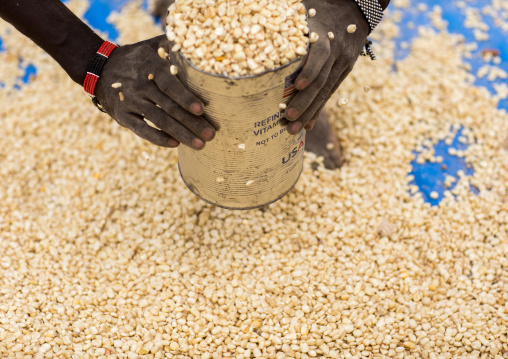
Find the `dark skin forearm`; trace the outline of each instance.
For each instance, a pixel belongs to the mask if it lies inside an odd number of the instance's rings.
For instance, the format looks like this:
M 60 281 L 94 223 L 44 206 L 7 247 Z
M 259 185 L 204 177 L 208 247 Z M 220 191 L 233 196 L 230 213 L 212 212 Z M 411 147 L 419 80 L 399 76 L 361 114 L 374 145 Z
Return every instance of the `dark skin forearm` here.
M 92 58 L 103 42 L 101 38 L 68 9 L 60 0 L 0 0 L 0 17 L 11 24 L 19 31 L 30 39 L 54 58 L 75 82 L 82 84 L 86 75 L 87 70 Z

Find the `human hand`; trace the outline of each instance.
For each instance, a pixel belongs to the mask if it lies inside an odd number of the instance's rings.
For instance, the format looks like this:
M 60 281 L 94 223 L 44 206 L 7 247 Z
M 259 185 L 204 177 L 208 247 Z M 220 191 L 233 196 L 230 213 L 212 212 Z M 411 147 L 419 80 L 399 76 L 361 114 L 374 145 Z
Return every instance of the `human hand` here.
M 352 0 L 303 0 L 307 10 L 313 8 L 317 11 L 315 17 L 309 17 L 309 37 L 311 32 L 316 32 L 319 37 L 317 41 L 311 44 L 307 60 L 295 82 L 295 88 L 299 90 L 287 107 L 286 116 L 289 123 L 286 128 L 290 134 L 297 134 L 303 126 L 310 132 L 322 108 L 341 83 L 351 71 L 365 44 L 369 30 L 369 26 L 358 5 Z M 346 28 L 353 23 L 357 26 L 355 33 L 349 33 Z M 329 31 L 333 33 L 333 40 L 328 37 Z
M 181 143 L 195 149 L 201 149 L 205 146 L 205 142 L 213 139 L 215 135 L 215 128 L 202 117 L 204 106 L 201 100 L 189 91 L 179 80 L 176 76 L 171 74 L 169 62 L 158 55 L 158 48 L 163 47 L 168 54 L 171 45 L 164 34 L 154 38 L 133 44 L 119 47 L 112 53 L 106 62 L 96 88 L 96 97 L 106 112 L 117 121 L 120 125 L 129 129 L 137 135 L 154 144 L 165 147 L 176 147 Z M 158 129 L 148 125 L 144 118 L 153 123 Z

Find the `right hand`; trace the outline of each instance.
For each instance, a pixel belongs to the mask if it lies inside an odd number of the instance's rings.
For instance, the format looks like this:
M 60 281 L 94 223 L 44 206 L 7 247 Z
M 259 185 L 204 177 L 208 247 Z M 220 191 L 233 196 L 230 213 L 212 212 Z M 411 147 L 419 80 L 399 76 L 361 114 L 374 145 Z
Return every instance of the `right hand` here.
M 197 150 L 201 149 L 205 146 L 205 142 L 213 139 L 215 135 L 215 127 L 202 117 L 204 106 L 203 102 L 187 89 L 176 76 L 171 74 L 169 69 L 170 65 L 168 61 L 158 56 L 157 49 L 162 46 L 168 54 L 171 45 L 164 34 L 154 38 L 133 44 L 122 46 L 114 50 L 106 62 L 96 87 L 96 95 L 99 102 L 107 113 L 121 125 L 129 129 L 142 138 L 162 147 L 176 147 L 181 143 Z M 153 123 L 158 129 L 148 125 L 144 118 Z M 116 88 L 111 86 L 115 83 L 120 83 L 122 87 Z M 153 79 L 149 80 L 149 74 L 153 74 Z M 121 101 L 120 91 L 124 97 Z
M 298 133 L 303 126 L 307 131 L 311 131 L 322 109 L 328 100 L 351 71 L 361 53 L 366 42 L 369 31 L 369 25 L 357 4 L 350 0 L 303 0 L 307 9 L 314 8 L 317 12 L 315 16 L 309 19 L 309 29 L 319 35 L 319 40 L 311 44 L 307 60 L 295 81 L 295 88 L 299 91 L 287 106 L 286 115 L 290 122 L 287 128 L 288 132 L 294 135 Z M 354 24 L 358 27 L 354 33 L 347 33 L 348 24 Z M 333 40 L 328 37 L 328 31 L 335 35 Z

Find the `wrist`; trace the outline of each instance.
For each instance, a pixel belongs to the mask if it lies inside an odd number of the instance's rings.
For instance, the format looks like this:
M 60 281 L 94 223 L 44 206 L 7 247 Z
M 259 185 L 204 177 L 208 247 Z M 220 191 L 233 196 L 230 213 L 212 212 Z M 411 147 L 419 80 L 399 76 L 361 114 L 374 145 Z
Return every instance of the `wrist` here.
M 369 35 L 381 21 L 383 17 L 383 8 L 378 0 L 353 0 L 357 4 L 361 11 L 368 24 L 370 30 Z
M 94 99 L 94 104 L 97 105 L 95 93 L 95 89 L 98 81 L 101 75 L 103 67 L 111 54 L 117 47 L 117 45 L 113 43 L 108 41 L 104 41 L 100 47 L 96 52 L 92 58 L 85 77 L 83 83 L 84 90 Z

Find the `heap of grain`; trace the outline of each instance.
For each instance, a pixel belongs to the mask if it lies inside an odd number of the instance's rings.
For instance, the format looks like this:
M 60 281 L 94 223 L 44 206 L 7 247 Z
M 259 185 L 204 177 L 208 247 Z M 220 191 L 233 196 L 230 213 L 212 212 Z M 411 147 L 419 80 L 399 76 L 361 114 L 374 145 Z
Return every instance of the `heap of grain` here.
M 169 8 L 166 33 L 169 40 L 176 42 L 171 51 L 179 51 L 194 65 L 204 71 L 234 77 L 256 74 L 279 67 L 306 53 L 308 27 L 305 8 L 301 0 L 267 1 L 241 0 L 237 1 L 215 0 L 176 0 Z
M 289 195 L 265 208 L 246 212 L 225 210 L 208 205 L 186 190 L 179 177 L 175 151 L 153 146 L 134 136 L 92 106 L 88 98 L 46 54 L 2 21 L 0 32 L 6 51 L 0 53 L 2 76 L 15 76 L 0 89 L 0 116 L 3 122 L 0 152 L 0 358 L 246 358 L 506 358 L 508 354 L 507 319 L 508 297 L 508 153 L 503 142 L 508 134 L 508 116 L 495 108 L 497 103 L 486 90 L 474 87 L 460 57 L 465 46 L 459 37 L 425 32 L 415 42 L 407 59 L 397 63 L 397 72 L 391 72 L 393 41 L 383 40 L 377 63 L 359 59 L 357 66 L 327 107 L 334 127 L 339 131 L 348 163 L 340 171 L 312 170 L 313 157 L 308 154 L 301 179 Z M 409 174 L 414 150 L 429 140 L 446 139 L 455 125 L 463 126 L 469 146 L 463 157 L 474 168 L 474 175 L 461 175 L 439 206 L 429 207 L 418 194 L 410 195 Z M 134 1 L 113 19 L 121 34 L 120 43 L 144 40 L 158 29 Z M 19 91 L 12 90 L 20 58 L 28 58 L 39 70 L 37 77 Z M 398 27 L 387 19 L 379 30 L 379 37 Z M 57 88 L 65 94 L 56 100 L 47 88 Z M 348 97 L 349 106 L 335 107 L 337 99 Z M 481 190 L 477 196 L 470 191 L 470 183 Z M 69 1 L 74 8 L 83 2 Z

